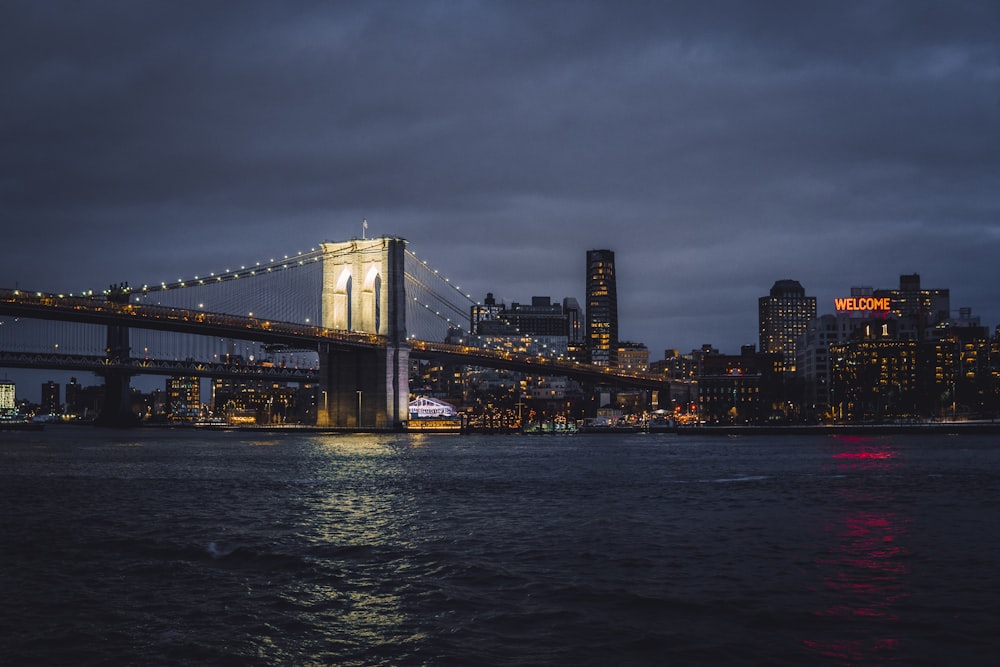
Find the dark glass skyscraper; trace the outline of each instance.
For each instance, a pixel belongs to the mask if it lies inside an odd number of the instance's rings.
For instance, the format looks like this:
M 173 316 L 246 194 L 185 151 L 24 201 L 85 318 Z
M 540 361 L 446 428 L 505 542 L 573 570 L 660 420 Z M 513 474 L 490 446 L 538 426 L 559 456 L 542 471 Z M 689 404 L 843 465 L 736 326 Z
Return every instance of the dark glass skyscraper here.
M 615 366 L 618 346 L 618 307 L 614 253 L 609 249 L 587 251 L 586 316 L 586 337 L 592 363 L 603 366 Z
M 61 414 L 62 410 L 60 400 L 60 385 L 51 380 L 41 385 L 41 410 L 42 414 Z

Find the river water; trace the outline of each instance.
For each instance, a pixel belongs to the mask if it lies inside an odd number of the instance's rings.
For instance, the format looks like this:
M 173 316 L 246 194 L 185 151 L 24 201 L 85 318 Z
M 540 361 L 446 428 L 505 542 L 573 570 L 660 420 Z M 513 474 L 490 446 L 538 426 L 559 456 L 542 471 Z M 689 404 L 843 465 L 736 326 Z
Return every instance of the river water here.
M 541 436 L 353 435 L 102 429 L 52 426 L 42 432 L 0 432 L 0 660 L 2 664 L 570 665 L 995 665 L 1000 654 L 1000 439 L 996 436 L 681 436 L 665 434 Z

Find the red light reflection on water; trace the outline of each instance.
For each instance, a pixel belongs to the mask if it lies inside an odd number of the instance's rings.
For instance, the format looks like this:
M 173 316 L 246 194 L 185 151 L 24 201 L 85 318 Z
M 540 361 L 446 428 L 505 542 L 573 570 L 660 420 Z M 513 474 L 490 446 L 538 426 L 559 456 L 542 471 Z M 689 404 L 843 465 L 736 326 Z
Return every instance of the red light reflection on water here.
M 892 507 L 892 497 L 879 482 L 880 473 L 891 471 L 898 463 L 895 452 L 879 440 L 855 437 L 837 439 L 843 449 L 832 455 L 834 462 L 832 472 L 850 481 L 834 492 L 837 500 L 837 513 L 824 526 L 824 531 L 833 537 L 835 541 L 815 560 L 822 575 L 822 585 L 815 591 L 829 604 L 813 613 L 819 619 L 828 619 L 833 632 L 847 636 L 803 640 L 803 645 L 809 650 L 825 657 L 851 664 L 891 659 L 900 643 L 893 635 L 894 625 L 899 619 L 897 611 L 901 602 L 909 596 L 906 585 L 909 568 L 905 561 L 908 551 L 902 542 L 907 534 L 909 519 L 883 507 Z
M 894 456 L 891 452 L 875 451 L 863 451 L 859 452 L 845 452 L 834 455 L 833 459 L 869 460 L 885 460 L 890 459 Z

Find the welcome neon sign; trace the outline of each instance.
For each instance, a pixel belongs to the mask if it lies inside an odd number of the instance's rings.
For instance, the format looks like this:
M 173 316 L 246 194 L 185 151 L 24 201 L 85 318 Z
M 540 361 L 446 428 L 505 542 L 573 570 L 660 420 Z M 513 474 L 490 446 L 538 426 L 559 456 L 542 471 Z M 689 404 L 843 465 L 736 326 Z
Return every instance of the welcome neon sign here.
M 886 316 L 890 310 L 890 297 L 850 297 L 846 298 L 834 298 L 836 311 L 844 312 L 866 312 Z

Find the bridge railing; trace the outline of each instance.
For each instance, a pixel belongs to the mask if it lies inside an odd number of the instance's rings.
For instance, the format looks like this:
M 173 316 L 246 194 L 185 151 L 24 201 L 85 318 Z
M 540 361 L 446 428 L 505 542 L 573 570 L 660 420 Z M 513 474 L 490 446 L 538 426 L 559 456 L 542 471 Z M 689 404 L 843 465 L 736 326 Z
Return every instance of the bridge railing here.
M 535 368 L 543 375 L 585 375 L 599 381 L 603 378 L 610 382 L 626 379 L 649 384 L 662 384 L 668 380 L 663 376 L 653 373 L 612 368 L 563 359 L 515 353 L 504 350 L 494 350 L 462 345 L 415 340 L 409 340 L 410 346 L 414 351 L 432 354 L 436 353 L 464 359 L 464 363 L 475 365 L 476 359 L 491 362 L 505 362 Z
M 317 342 L 332 341 L 375 347 L 384 347 L 388 341 L 385 337 L 369 333 L 334 330 L 312 325 L 275 321 L 259 318 L 144 304 L 107 302 L 103 297 L 85 297 L 18 290 L 0 289 L 0 304 L 15 306 L 22 315 L 45 317 L 53 313 L 73 312 L 79 315 L 105 316 L 119 320 L 121 324 L 128 325 L 131 321 L 140 320 L 178 323 L 261 332 L 293 338 L 311 339 Z

